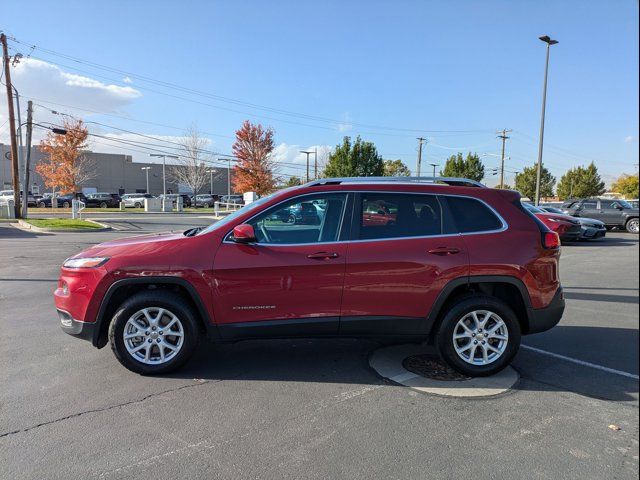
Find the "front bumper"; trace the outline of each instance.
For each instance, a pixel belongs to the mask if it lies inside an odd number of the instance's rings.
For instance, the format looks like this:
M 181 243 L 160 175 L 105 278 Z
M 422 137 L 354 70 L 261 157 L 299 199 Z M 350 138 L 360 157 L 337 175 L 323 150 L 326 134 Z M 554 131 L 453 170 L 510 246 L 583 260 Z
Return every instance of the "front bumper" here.
M 95 323 L 87 323 L 75 319 L 67 312 L 61 309 L 57 309 L 61 327 L 64 332 L 70 335 L 92 342 L 94 333 Z
M 560 239 L 563 241 L 576 241 L 581 237 L 582 233 L 582 227 L 578 224 L 572 225 L 565 230 L 565 231 L 560 234 Z
M 590 226 L 582 226 L 581 237 L 583 239 L 594 239 L 601 238 L 606 236 L 606 229 L 604 226 L 600 227 Z
M 539 333 L 549 330 L 559 323 L 565 309 L 565 302 L 562 287 L 560 287 L 552 300 L 547 307 L 545 307 L 538 309 L 528 308 L 528 316 L 529 322 L 527 334 Z

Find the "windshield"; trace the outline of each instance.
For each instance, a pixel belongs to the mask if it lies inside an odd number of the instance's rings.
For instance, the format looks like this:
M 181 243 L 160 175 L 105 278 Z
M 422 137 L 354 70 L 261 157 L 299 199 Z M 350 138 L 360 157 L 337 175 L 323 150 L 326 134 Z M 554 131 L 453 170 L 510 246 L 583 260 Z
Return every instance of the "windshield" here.
M 523 202 L 522 205 L 528 210 L 533 213 L 545 213 L 544 211 L 537 207 L 536 207 L 533 205 L 526 203 Z
M 222 219 L 210 225 L 201 231 L 199 235 L 208 233 L 215 229 L 226 225 L 234 221 L 238 217 L 246 213 L 251 211 L 256 210 L 261 206 L 268 202 L 275 194 L 280 192 L 276 192 L 269 195 L 251 203 L 228 215 Z

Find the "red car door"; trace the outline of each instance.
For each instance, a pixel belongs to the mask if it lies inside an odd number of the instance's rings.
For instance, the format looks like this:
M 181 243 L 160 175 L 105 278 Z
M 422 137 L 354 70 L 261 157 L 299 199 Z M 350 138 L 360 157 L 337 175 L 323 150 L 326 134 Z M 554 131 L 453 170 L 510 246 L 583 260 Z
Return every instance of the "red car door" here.
M 298 197 L 269 209 L 247 222 L 254 227 L 258 242 L 249 245 L 237 244 L 227 238 L 221 245 L 215 256 L 213 272 L 214 294 L 214 313 L 222 336 L 229 338 L 273 335 L 336 335 L 338 327 L 346 258 L 347 243 L 340 241 L 343 214 L 346 209 L 347 194 L 326 193 Z M 302 202 L 313 202 L 316 212 L 294 218 L 289 212 L 299 211 Z
M 435 195 L 392 193 L 363 193 L 357 195 L 354 219 L 354 237 L 348 249 L 340 328 L 340 334 L 369 335 L 418 334 L 424 331 L 428 314 L 439 293 L 450 280 L 468 275 L 469 267 L 468 255 L 461 235 L 443 235 L 443 217 L 440 203 Z M 385 204 L 394 215 L 394 221 L 384 224 L 369 220 L 366 212 L 371 209 L 370 204 Z

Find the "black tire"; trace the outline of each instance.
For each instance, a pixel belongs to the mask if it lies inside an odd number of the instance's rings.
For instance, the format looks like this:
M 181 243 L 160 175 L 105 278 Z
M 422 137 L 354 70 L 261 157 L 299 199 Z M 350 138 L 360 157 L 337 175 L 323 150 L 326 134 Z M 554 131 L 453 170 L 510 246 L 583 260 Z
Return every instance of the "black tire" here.
M 142 204 L 139 202 L 135 202 L 134 207 L 137 208 L 142 208 Z
M 628 233 L 637 234 L 639 233 L 638 228 L 638 218 L 631 218 L 625 223 L 625 228 Z
M 475 295 L 462 298 L 451 306 L 444 316 L 436 333 L 436 345 L 441 358 L 453 368 L 462 374 L 472 377 L 490 376 L 499 372 L 509 365 L 519 349 L 521 338 L 521 330 L 517 317 L 511 308 L 504 302 L 494 297 L 479 295 Z M 508 332 L 508 339 L 506 347 L 502 355 L 488 365 L 474 365 L 462 359 L 455 350 L 453 338 L 455 327 L 461 318 L 476 310 L 485 310 L 493 312 L 499 316 L 505 324 Z
M 106 209 L 108 206 L 106 202 L 101 202 L 100 204 L 100 208 Z
M 62 207 L 65 208 L 70 208 L 71 206 L 70 202 L 65 201 L 64 203 L 63 201 Z
M 111 321 L 108 334 L 111 347 L 117 359 L 123 366 L 132 371 L 144 375 L 164 374 L 178 369 L 184 365 L 192 355 L 199 341 L 200 331 L 194 310 L 181 296 L 165 290 L 140 292 L 129 298 L 119 306 Z M 125 346 L 123 335 L 126 324 L 130 317 L 142 308 L 160 307 L 170 311 L 178 317 L 183 327 L 183 343 L 177 354 L 167 362 L 153 365 L 144 363 L 134 358 L 127 350 Z
M 40 202 L 37 204 L 38 208 L 46 208 L 46 204 L 44 202 Z

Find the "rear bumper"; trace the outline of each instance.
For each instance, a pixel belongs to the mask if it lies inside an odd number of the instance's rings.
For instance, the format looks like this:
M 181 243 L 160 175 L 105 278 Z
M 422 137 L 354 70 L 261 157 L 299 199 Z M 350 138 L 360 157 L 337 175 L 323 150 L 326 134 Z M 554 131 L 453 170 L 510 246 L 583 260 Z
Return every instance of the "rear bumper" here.
M 67 312 L 61 309 L 57 309 L 58 316 L 60 321 L 60 325 L 63 331 L 68 334 L 84 340 L 92 342 L 94 333 L 95 323 L 87 323 L 75 319 Z
M 549 330 L 559 323 L 565 309 L 565 303 L 562 286 L 560 287 L 552 300 L 547 307 L 536 309 L 530 308 L 528 311 L 529 326 L 527 334 L 539 333 Z

